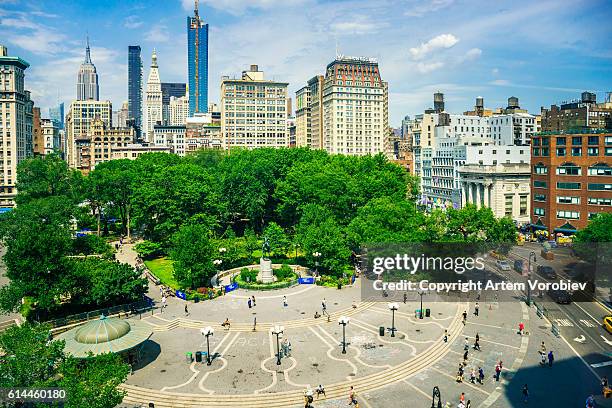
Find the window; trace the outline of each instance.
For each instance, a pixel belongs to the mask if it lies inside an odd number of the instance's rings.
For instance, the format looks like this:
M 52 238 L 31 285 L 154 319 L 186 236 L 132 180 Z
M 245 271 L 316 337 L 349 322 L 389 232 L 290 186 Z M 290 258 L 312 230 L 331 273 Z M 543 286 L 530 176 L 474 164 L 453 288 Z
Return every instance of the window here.
M 588 139 L 588 145 L 595 146 L 597 146 L 599 143 L 599 136 L 589 136 Z
M 557 196 L 557 203 L 562 204 L 580 204 L 580 197 L 566 196 Z
M 542 146 L 549 146 L 550 144 L 550 139 L 548 137 L 544 137 L 543 139 L 542 137 Z
M 612 147 L 606 147 L 605 150 L 605 155 L 608 156 L 612 156 Z
M 610 206 L 612 206 L 612 198 L 599 198 L 589 197 L 588 200 L 588 204 L 591 205 Z
M 605 164 L 597 164 L 590 167 L 588 169 L 588 175 L 591 176 L 612 176 L 612 168 Z
M 567 163 L 557 167 L 556 172 L 557 175 L 581 175 L 581 168 L 572 163 Z
M 588 186 L 588 190 L 593 191 L 607 191 L 612 190 L 612 184 L 594 183 L 589 183 Z
M 534 215 L 540 216 L 544 216 L 545 214 L 545 210 L 546 209 L 542 208 L 535 207 L 534 210 Z
M 520 215 L 523 216 L 527 215 L 527 210 L 528 202 L 527 195 L 521 195 L 520 198 Z
M 534 147 L 533 150 L 533 156 L 540 156 L 540 148 L 538 148 Z
M 542 156 L 549 156 L 549 148 L 547 147 L 543 148 L 542 149 Z
M 580 136 L 576 136 L 572 137 L 572 145 L 575 146 L 581 146 L 582 144 L 582 137 Z
M 606 136 L 605 139 L 605 145 L 607 146 L 611 146 L 612 144 L 612 136 Z
M 535 188 L 545 188 L 547 187 L 547 183 L 545 181 L 535 180 L 534 180 L 533 184 Z
M 599 154 L 599 148 L 597 147 L 588 147 L 587 152 L 588 156 L 598 156 Z
M 556 150 L 556 152 L 557 156 L 562 157 L 566 156 L 566 148 L 564 147 L 558 147 Z
M 557 213 L 557 218 L 566 219 L 579 219 L 580 217 L 580 213 L 575 211 L 558 210 Z
M 598 213 L 588 213 L 588 219 L 591 220 L 596 217 Z
M 508 216 L 512 216 L 513 200 L 513 195 L 506 195 L 505 198 L 505 215 Z
M 580 189 L 581 187 L 581 183 L 563 182 L 557 182 L 557 188 L 560 189 Z
M 571 152 L 572 152 L 572 156 L 574 156 L 578 157 L 582 155 L 582 148 L 580 147 L 572 147 Z
M 566 144 L 566 138 L 564 137 L 558 137 L 557 136 L 556 141 L 557 146 L 565 146 Z
M 539 163 L 534 166 L 534 173 L 537 174 L 548 174 L 548 169 L 543 163 Z
M 534 197 L 534 201 L 543 202 L 547 201 L 546 200 L 546 195 L 544 194 L 535 194 Z
M 541 144 L 541 139 L 539 138 L 534 138 L 533 141 L 533 146 L 540 146 Z

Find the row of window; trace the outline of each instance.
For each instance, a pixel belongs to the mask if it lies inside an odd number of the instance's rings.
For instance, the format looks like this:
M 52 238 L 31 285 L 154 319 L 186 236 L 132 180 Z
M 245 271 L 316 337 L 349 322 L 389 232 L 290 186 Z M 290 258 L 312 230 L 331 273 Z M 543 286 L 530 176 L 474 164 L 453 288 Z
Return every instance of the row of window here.
M 557 189 L 581 190 L 581 182 L 557 182 L 556 185 Z M 612 190 L 612 184 L 598 183 L 588 183 L 587 188 L 590 191 L 605 191 Z M 533 185 L 536 188 L 547 188 L 547 181 L 534 180 Z
M 557 218 L 559 219 L 580 220 L 580 212 L 576 211 L 558 210 L 556 213 Z M 536 207 L 534 210 L 534 215 L 539 216 L 545 216 L 545 209 Z M 592 212 L 588 212 L 588 218 L 589 220 L 595 217 L 599 213 Z
M 546 137 L 541 138 L 533 138 L 532 143 L 533 146 L 550 146 L 550 138 Z M 596 136 L 587 136 L 587 144 L 590 146 L 596 146 L 600 144 L 600 136 L 594 135 Z M 583 136 L 572 136 L 571 139 L 571 146 L 582 146 L 583 140 Z M 556 146 L 566 146 L 568 137 L 556 137 Z M 604 142 L 606 146 L 612 146 L 612 136 L 605 136 Z
M 550 148 L 546 147 L 534 147 L 532 152 L 534 157 L 548 157 L 550 154 Z M 581 157 L 583 154 L 583 147 L 573 147 L 569 149 L 569 153 L 575 157 Z M 600 151 L 599 147 L 589 147 L 586 151 L 587 156 L 600 156 Z M 564 157 L 568 155 L 568 149 L 564 147 L 556 147 L 556 156 L 560 157 Z M 607 156 L 612 156 L 612 147 L 605 147 L 604 154 Z

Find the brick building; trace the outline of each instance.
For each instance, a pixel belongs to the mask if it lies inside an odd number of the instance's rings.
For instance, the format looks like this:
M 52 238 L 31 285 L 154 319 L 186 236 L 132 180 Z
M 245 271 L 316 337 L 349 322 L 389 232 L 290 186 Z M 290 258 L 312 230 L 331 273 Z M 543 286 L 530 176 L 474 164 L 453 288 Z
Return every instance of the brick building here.
M 585 227 L 590 219 L 598 213 L 612 212 L 612 132 L 594 131 L 589 133 L 572 133 L 554 132 L 538 134 L 532 139 L 531 158 L 532 175 L 531 186 L 531 218 L 533 227 L 555 233 L 571 234 Z

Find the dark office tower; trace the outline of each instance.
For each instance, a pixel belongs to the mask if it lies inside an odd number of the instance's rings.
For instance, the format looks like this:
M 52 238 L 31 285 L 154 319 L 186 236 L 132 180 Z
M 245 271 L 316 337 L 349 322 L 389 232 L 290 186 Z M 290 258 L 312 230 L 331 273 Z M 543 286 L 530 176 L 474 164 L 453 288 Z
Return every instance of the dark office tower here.
M 142 124 L 142 71 L 143 73 L 141 54 L 141 47 L 137 45 L 128 47 L 128 121 L 134 125 L 138 129 L 140 129 Z
M 161 82 L 162 100 L 162 105 L 169 105 L 170 99 L 173 96 L 178 98 L 186 95 L 186 83 L 169 83 Z
M 189 97 L 189 115 L 192 116 L 197 112 L 207 112 L 208 108 L 208 24 L 204 24 L 199 15 L 198 6 L 198 0 L 195 1 L 194 17 L 187 17 L 188 55 L 188 75 Z

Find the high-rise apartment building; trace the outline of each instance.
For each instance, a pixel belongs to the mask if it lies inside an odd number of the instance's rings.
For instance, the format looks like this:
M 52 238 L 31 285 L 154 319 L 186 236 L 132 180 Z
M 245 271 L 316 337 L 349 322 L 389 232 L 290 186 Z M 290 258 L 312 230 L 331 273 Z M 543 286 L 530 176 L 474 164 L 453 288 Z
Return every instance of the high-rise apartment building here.
M 178 97 L 172 96 L 170 98 L 168 110 L 169 114 L 168 113 L 169 118 L 166 124 L 173 126 L 185 125 L 186 121 L 189 116 L 189 104 L 187 96 Z
M 243 71 L 241 79 L 231 79 L 224 77 L 221 83 L 221 131 L 225 142 L 228 149 L 235 146 L 250 148 L 265 147 L 288 147 L 287 120 L 287 89 L 288 83 L 268 80 L 264 79 L 264 72 L 259 70 L 257 65 L 251 65 L 249 70 Z
M 612 130 L 612 105 L 609 103 L 597 103 L 596 94 L 586 91 L 581 94 L 581 99 L 567 102 L 560 105 L 551 105 L 550 109 L 541 108 L 541 125 L 542 131 L 549 132 L 580 131 L 587 131 L 590 129 L 605 129 Z
M 59 130 L 63 130 L 64 128 L 65 115 L 64 108 L 64 102 L 60 102 L 56 107 L 53 107 L 49 108 L 49 118 L 53 121 L 55 125 Z
M 143 67 L 141 55 L 141 47 L 138 45 L 128 46 L 128 119 L 137 129 L 141 129 L 142 123 L 142 94 L 143 90 L 142 85 Z
M 134 128 L 114 128 L 109 126 L 99 118 L 95 118 L 89 129 L 88 136 L 90 141 L 89 148 L 89 170 L 93 170 L 98 164 L 109 161 L 114 159 L 114 151 L 118 148 L 126 147 L 134 142 L 135 135 Z
M 310 87 L 305 86 L 296 92 L 296 110 L 295 121 L 296 143 L 296 147 L 312 147 L 311 114 L 311 106 Z
M 144 105 L 144 130 L 145 140 L 151 142 L 153 139 L 154 126 L 158 124 L 163 124 L 163 111 L 161 83 L 158 66 L 156 51 L 154 49 L 152 56 L 152 61 L 147 82 Z
M 8 55 L 8 49 L 0 44 L 0 207 L 13 207 L 16 194 L 15 184 L 16 180 L 18 163 L 33 155 L 33 103 L 30 97 L 30 92 L 26 90 L 24 82 L 25 70 L 30 66 L 26 61 L 18 57 Z
M 532 139 L 531 156 L 531 203 L 532 211 L 531 218 L 533 227 L 555 233 L 572 234 L 577 230 L 585 228 L 592 217 L 599 213 L 612 211 L 612 132 L 593 131 L 586 133 L 541 132 Z
M 84 62 L 81 65 L 78 73 L 77 82 L 77 92 L 76 99 L 80 101 L 87 100 L 99 101 L 99 93 L 98 76 L 96 68 L 91 59 L 89 41 L 89 37 L 87 39 L 85 58 Z
M 90 128 L 95 119 L 100 119 L 106 126 L 110 127 L 112 122 L 112 105 L 110 101 L 99 101 L 90 100 L 86 101 L 73 101 L 70 106 L 69 111 L 66 117 L 66 151 L 67 161 L 70 167 L 86 171 L 90 169 L 90 164 L 88 160 L 90 152 Z
M 311 143 L 310 147 L 314 149 L 323 149 L 323 100 L 324 76 L 318 75 L 309 80 L 307 83 L 310 93 L 310 123 Z
M 47 155 L 56 152 L 60 153 L 61 146 L 60 135 L 60 129 L 56 125 L 56 124 L 53 120 L 46 118 L 41 118 L 42 142 L 43 146 L 42 151 L 42 155 Z
M 195 0 L 194 17 L 187 16 L 188 64 L 189 107 L 189 113 L 191 117 L 196 113 L 203 113 L 207 112 L 208 106 L 208 24 L 204 23 L 199 14 L 198 5 L 198 0 Z
M 384 152 L 385 144 L 385 139 L 388 135 L 388 93 L 387 84 L 382 81 L 377 60 L 370 58 L 356 58 L 339 56 L 327 66 L 323 87 L 322 104 L 322 148 L 332 154 L 365 155 Z

